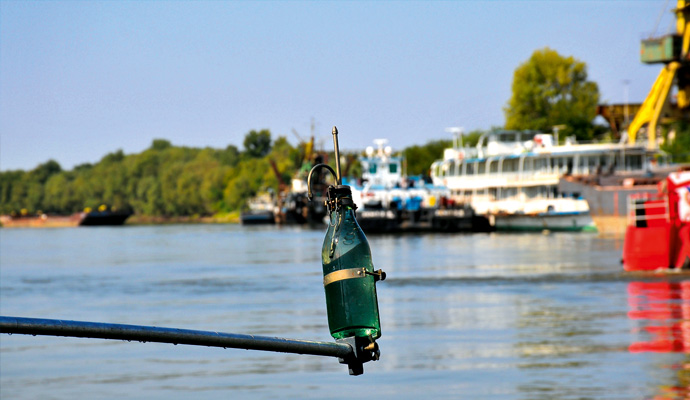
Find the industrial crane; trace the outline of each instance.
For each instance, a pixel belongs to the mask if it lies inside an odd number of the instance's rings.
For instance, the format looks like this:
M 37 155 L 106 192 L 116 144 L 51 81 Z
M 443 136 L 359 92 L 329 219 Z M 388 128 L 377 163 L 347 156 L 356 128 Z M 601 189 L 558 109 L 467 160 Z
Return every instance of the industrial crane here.
M 648 147 L 655 148 L 657 143 L 656 137 L 657 125 L 664 122 L 690 119 L 690 55 L 688 51 L 690 47 L 690 1 L 678 0 L 676 9 L 674 11 L 676 15 L 676 33 L 660 37 L 643 40 L 641 44 L 641 62 L 649 64 L 661 63 L 665 64 L 648 95 L 628 128 L 628 141 L 634 144 L 643 126 L 647 126 Z M 677 88 L 676 103 L 671 102 L 671 93 L 674 83 Z

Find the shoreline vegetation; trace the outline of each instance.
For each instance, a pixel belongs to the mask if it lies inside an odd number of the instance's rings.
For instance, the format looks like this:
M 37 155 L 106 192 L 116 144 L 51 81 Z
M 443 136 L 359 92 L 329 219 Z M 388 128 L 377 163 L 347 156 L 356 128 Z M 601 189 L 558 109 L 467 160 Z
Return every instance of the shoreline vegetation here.
M 283 135 L 272 141 L 269 130 L 251 131 L 245 135 L 242 151 L 232 144 L 223 149 L 175 146 L 165 139 L 154 139 L 150 147 L 139 153 L 125 154 L 120 150 L 107 154 L 95 164 L 82 164 L 64 171 L 58 162 L 50 160 L 28 171 L 20 170 L 0 171 L 0 216 L 68 216 L 87 210 L 105 208 L 114 211 L 126 211 L 132 214 L 125 224 L 134 225 L 185 223 L 240 223 L 240 212 L 247 210 L 247 201 L 258 194 L 267 192 L 277 194 L 289 190 L 291 181 L 296 174 L 308 172 L 317 155 L 333 165 L 333 153 L 313 150 L 313 141 L 291 145 Z M 401 152 L 408 160 L 408 174 L 426 174 L 431 163 L 442 156 L 444 148 L 451 146 L 451 140 L 435 140 L 421 146 L 410 146 Z M 356 154 L 343 154 L 344 166 L 351 176 L 360 176 L 361 170 Z M 469 135 L 478 138 L 481 131 Z
M 125 224 L 134 226 L 139 225 L 154 225 L 177 224 L 240 224 L 240 211 L 233 211 L 235 212 L 221 213 L 211 216 L 202 216 L 198 215 L 186 216 L 177 216 L 173 217 L 159 216 L 133 215 L 129 217 Z

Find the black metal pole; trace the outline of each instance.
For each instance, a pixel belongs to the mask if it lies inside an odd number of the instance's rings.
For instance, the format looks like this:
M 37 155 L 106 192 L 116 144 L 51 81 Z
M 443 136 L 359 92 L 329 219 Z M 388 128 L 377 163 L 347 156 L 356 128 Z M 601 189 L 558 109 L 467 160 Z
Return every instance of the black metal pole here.
M 109 339 L 179 344 L 267 351 L 335 357 L 349 360 L 355 357 L 355 352 L 351 345 L 344 343 L 323 342 L 238 334 L 159 327 L 59 320 L 0 316 L 0 333 Z

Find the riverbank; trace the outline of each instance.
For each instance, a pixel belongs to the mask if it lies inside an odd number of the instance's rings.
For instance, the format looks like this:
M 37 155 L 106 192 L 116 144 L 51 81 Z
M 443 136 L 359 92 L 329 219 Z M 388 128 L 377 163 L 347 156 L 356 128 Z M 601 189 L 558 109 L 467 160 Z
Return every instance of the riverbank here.
M 623 238 L 625 235 L 627 224 L 627 216 L 592 216 L 598 231 L 599 236 L 608 237 L 612 237 Z
M 219 224 L 221 223 L 240 224 L 240 212 L 232 212 L 218 214 L 211 216 L 200 216 L 200 215 L 168 217 L 164 216 L 132 215 L 126 220 L 125 225 L 155 225 L 178 224 Z M 19 220 L 19 222 L 9 216 L 0 216 L 0 227 L 9 228 L 19 227 L 26 228 L 55 228 L 76 227 L 80 225 L 81 218 L 76 214 L 69 216 L 51 216 L 33 217 Z
M 176 224 L 197 224 L 202 223 L 206 224 L 227 223 L 236 224 L 240 223 L 240 212 L 231 212 L 229 213 L 222 213 L 211 216 L 202 216 L 198 215 L 186 216 L 176 216 L 172 217 L 162 216 L 134 215 L 131 216 L 126 223 L 126 225 L 153 225 Z

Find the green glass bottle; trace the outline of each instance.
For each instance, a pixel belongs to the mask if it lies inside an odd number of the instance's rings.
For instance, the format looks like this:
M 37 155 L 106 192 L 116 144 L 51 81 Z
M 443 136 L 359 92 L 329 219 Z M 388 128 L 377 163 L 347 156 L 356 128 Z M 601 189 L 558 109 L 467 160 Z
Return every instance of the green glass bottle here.
M 369 244 L 355 217 L 356 206 L 352 200 L 350 186 L 339 185 L 329 187 L 327 204 L 329 211 L 330 221 L 322 249 L 322 259 L 329 328 L 331 335 L 336 339 L 351 337 L 368 337 L 373 341 L 381 336 L 380 321 L 375 282 L 386 278 L 382 271 L 374 271 Z

